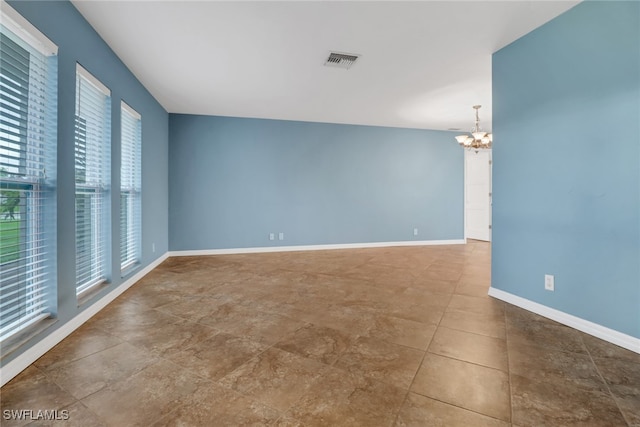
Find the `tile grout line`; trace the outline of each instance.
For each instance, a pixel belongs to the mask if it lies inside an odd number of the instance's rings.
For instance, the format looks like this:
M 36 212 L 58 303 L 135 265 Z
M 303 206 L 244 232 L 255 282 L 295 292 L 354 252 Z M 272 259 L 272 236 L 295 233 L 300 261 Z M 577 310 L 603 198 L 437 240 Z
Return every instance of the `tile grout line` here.
M 631 426 L 631 423 L 627 417 L 625 413 L 621 408 L 616 397 L 611 390 L 611 387 L 602 374 L 591 353 L 588 347 L 585 343 L 582 335 L 581 334 L 580 339 L 589 357 L 591 362 L 595 368 L 600 378 L 605 385 L 609 394 L 609 395 L 615 404 L 628 426 Z
M 448 402 L 444 401 L 440 399 L 422 394 L 417 392 L 412 392 L 418 395 L 422 396 L 428 399 L 436 401 L 449 406 L 453 407 L 485 417 L 505 423 L 512 424 L 512 423 L 503 419 L 497 418 L 494 416 L 482 413 L 472 409 L 467 408 Z
M 165 358 L 165 356 L 157 356 L 158 358 L 175 366 L 183 373 L 190 374 L 206 382 L 209 382 L 215 384 L 220 387 L 226 389 L 243 397 L 273 410 L 280 414 L 283 414 L 279 410 L 270 406 L 265 403 L 245 394 L 221 384 L 219 380 L 225 377 L 223 377 L 217 380 L 213 380 L 207 377 L 205 377 L 169 359 Z M 182 407 L 188 406 L 188 402 L 183 402 L 168 413 L 159 417 L 155 422 L 159 421 L 176 411 Z M 130 377 L 137 375 L 145 369 L 154 364 L 152 364 L 133 374 Z M 244 363 L 228 373 L 227 375 L 245 364 Z M 116 382 L 124 381 L 128 378 L 124 378 Z M 259 354 L 250 358 L 247 361 L 251 360 Z M 262 352 L 258 354 L 264 353 L 267 349 Z M 104 388 L 110 387 L 108 385 Z M 153 425 L 154 423 L 149 424 Z
M 436 329 L 425 351 L 425 353 L 418 369 L 408 389 L 400 409 L 403 407 L 409 394 L 418 372 L 422 366 L 424 360 L 428 354 L 431 354 L 450 359 L 472 364 L 478 366 L 504 372 L 500 369 L 489 367 L 472 362 L 462 360 L 447 356 L 440 355 L 429 351 L 434 338 L 440 327 L 447 329 L 458 330 L 444 326 L 441 326 L 440 324 L 452 299 L 455 294 L 455 289 L 450 295 L 449 302 L 436 326 Z M 504 420 L 467 408 L 429 396 L 424 395 L 418 392 L 413 392 L 426 398 L 431 399 L 456 408 L 500 421 L 504 422 Z M 399 415 L 400 411 L 399 411 L 393 424 L 397 423 L 397 419 Z M 478 334 L 473 333 L 476 335 L 486 337 L 486 335 Z M 502 312 L 506 317 L 506 309 Z M 505 338 L 506 336 L 506 324 L 505 326 Z M 461 332 L 466 332 L 468 331 L 457 330 Z M 512 416 L 509 422 L 511 425 Z M 489 337 L 493 338 L 500 339 L 495 337 Z M 511 401 L 510 403 L 510 410 L 511 408 Z
M 62 386 L 52 378 L 42 369 L 38 367 L 32 363 L 29 367 L 33 368 L 45 377 L 49 381 L 50 381 L 61 390 L 65 393 L 69 395 L 74 401 L 68 405 L 61 407 L 60 410 L 73 405 L 77 403 L 82 403 L 80 399 L 76 398 L 72 393 Z M 9 384 L 15 380 L 14 378 L 7 384 Z M 0 389 L 0 390 L 4 389 L 4 386 Z M 21 374 L 25 372 L 24 370 Z M 0 395 L 1 397 L 1 392 Z
M 478 337 L 487 338 L 499 340 L 503 340 L 502 338 L 493 336 L 465 330 L 456 328 L 449 326 L 441 326 L 442 328 L 458 332 L 461 332 L 476 336 Z M 506 341 L 506 331 L 505 333 L 505 337 L 504 341 Z M 505 315 L 506 317 L 506 312 Z
M 446 312 L 446 307 L 439 319 L 434 332 L 425 350 L 419 365 L 406 391 L 404 398 L 394 419 L 392 425 L 396 425 L 399 416 L 407 400 L 410 393 L 411 393 L 411 389 L 419 372 L 422 367 L 425 360 L 427 356 L 429 347 L 430 347 L 437 332 L 445 312 Z M 447 308 L 450 303 L 453 296 L 453 293 L 449 295 L 449 301 L 447 304 Z
M 106 331 L 101 328 L 97 328 L 102 332 L 115 338 L 121 341 L 115 344 L 93 352 L 85 355 L 76 359 L 73 359 L 59 365 L 52 369 L 37 367 L 37 363 L 44 355 L 31 364 L 38 369 L 45 375 L 50 371 L 67 366 L 68 365 L 79 361 L 91 356 L 95 355 L 99 353 L 112 348 L 129 341 L 126 341 L 121 338 Z M 52 349 L 44 354 L 48 354 Z
M 507 374 L 509 390 L 509 395 L 510 418 L 510 422 L 513 426 L 514 420 L 513 393 L 513 388 L 511 382 L 512 377 L 511 372 L 510 354 L 509 351 L 509 336 L 507 324 L 508 322 L 507 318 L 508 312 L 506 306 L 504 312 L 505 334 L 505 344 L 507 359 Z
M 220 381 L 221 380 L 239 369 L 251 360 L 263 354 L 270 349 L 274 349 L 282 351 L 292 355 L 302 357 L 302 356 L 287 351 L 274 346 L 280 341 L 277 341 L 271 344 L 262 351 L 251 357 L 234 369 L 230 371 L 220 378 L 216 380 L 207 379 L 221 387 L 236 393 L 254 402 L 256 402 L 275 411 L 280 414 L 274 422 L 279 420 L 296 404 L 301 401 L 305 394 L 301 395 L 298 400 L 291 404 L 286 410 L 282 411 L 267 404 L 251 396 L 249 396 L 239 391 L 222 384 Z M 305 324 L 291 333 L 293 333 L 313 323 L 305 322 Z M 320 379 L 321 375 L 317 375 L 319 376 L 313 381 L 314 383 Z M 236 336 L 238 335 L 226 333 L 230 335 Z M 305 358 L 305 359 L 312 360 L 312 359 Z
M 455 361 L 462 362 L 471 365 L 477 366 L 477 367 L 489 369 L 495 371 L 504 373 L 508 375 L 509 371 L 505 371 L 501 369 L 489 366 L 483 365 L 479 363 L 457 358 L 455 357 L 444 355 L 437 353 L 427 351 L 427 353 L 440 357 Z

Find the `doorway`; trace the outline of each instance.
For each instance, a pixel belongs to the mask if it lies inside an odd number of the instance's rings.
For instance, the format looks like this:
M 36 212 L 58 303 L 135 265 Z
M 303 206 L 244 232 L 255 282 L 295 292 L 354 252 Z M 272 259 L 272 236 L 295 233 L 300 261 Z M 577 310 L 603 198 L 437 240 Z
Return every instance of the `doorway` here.
M 492 151 L 489 149 L 481 149 L 479 150 L 465 150 L 464 185 L 465 233 L 465 238 L 486 241 L 491 241 L 491 223 L 492 187 L 491 183 L 492 169 Z

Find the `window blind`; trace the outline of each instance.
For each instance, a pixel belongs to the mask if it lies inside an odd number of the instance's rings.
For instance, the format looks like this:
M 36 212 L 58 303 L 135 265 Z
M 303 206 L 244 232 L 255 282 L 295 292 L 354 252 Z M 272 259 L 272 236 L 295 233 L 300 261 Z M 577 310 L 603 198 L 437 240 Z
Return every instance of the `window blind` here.
M 120 208 L 120 253 L 121 271 L 123 272 L 140 262 L 141 254 L 141 116 L 123 101 L 121 107 L 121 180 L 120 197 L 121 201 Z
M 75 203 L 76 257 L 76 291 L 78 295 L 107 280 L 110 257 L 110 241 L 109 237 L 110 223 L 110 166 L 111 146 L 110 139 L 111 117 L 111 106 L 110 91 L 84 68 L 77 64 L 76 81 L 75 152 Z
M 56 183 L 57 113 L 57 47 L 8 5 L 2 1 L 2 23 L 0 27 L 0 343 L 55 312 L 56 296 Z

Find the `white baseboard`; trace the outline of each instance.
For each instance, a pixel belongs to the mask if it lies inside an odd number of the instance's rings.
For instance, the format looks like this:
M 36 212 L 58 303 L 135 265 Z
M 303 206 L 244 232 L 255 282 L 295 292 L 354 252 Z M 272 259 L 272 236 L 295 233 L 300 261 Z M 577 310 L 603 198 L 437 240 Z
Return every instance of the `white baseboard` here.
M 191 256 L 214 255 L 278 252 L 305 251 L 324 250 L 349 249 L 376 248 L 385 247 L 412 246 L 445 245 L 466 244 L 466 239 L 454 239 L 452 240 L 437 240 L 415 241 L 384 242 L 362 243 L 336 244 L 312 245 L 284 246 L 261 247 L 241 248 L 219 249 L 192 250 L 176 251 L 170 251 L 168 256 Z
M 488 294 L 493 297 L 537 314 L 596 337 L 619 346 L 640 354 L 640 339 L 583 319 L 529 300 L 495 288 L 491 287 Z
M 31 347 L 15 359 L 0 368 L 0 386 L 4 385 L 25 369 L 69 335 L 102 309 L 161 263 L 168 258 L 169 254 L 166 253 L 138 272 L 109 293 L 68 321 L 62 326 L 51 333 Z

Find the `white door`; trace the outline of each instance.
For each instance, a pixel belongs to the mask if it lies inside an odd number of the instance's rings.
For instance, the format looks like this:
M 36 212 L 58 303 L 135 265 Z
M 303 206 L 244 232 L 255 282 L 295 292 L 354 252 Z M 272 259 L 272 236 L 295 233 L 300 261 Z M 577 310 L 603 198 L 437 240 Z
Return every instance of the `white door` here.
M 492 159 L 491 150 L 485 149 L 476 150 L 465 150 L 465 237 L 469 239 L 474 239 L 486 241 L 491 241 L 491 165 Z

